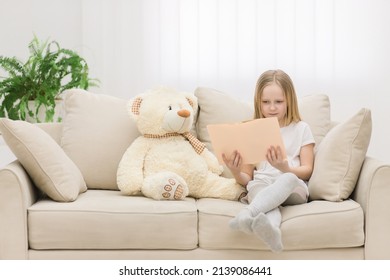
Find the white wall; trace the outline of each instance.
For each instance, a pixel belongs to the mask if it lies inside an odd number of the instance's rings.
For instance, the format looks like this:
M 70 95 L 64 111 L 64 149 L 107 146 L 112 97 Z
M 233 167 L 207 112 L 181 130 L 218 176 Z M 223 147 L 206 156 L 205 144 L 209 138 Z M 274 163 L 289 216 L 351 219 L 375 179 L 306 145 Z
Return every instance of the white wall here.
M 81 16 L 82 12 L 81 10 L 82 2 L 79 0 L 0 0 L 0 55 L 7 56 L 15 56 L 24 61 L 28 55 L 28 45 L 35 33 L 41 40 L 49 39 L 58 41 L 63 48 L 71 48 L 77 51 L 82 51 L 82 31 L 81 24 L 82 20 Z
M 242 99 L 251 100 L 255 81 L 261 72 L 270 68 L 281 68 L 287 71 L 293 79 L 299 96 L 318 93 L 327 93 L 331 100 L 333 118 L 342 121 L 353 115 L 361 106 L 372 109 L 373 131 L 369 154 L 390 163 L 390 133 L 387 123 L 390 118 L 390 102 L 387 96 L 390 92 L 388 64 L 390 66 L 390 1 L 380 0 L 189 0 L 0 0 L 0 55 L 24 57 L 28 54 L 26 47 L 34 32 L 41 38 L 49 37 L 58 40 L 62 46 L 80 51 L 88 61 L 93 76 L 102 80 L 101 87 L 93 91 L 129 98 L 146 89 L 161 84 L 168 84 L 184 90 L 192 90 L 197 86 L 209 86 L 233 94 Z

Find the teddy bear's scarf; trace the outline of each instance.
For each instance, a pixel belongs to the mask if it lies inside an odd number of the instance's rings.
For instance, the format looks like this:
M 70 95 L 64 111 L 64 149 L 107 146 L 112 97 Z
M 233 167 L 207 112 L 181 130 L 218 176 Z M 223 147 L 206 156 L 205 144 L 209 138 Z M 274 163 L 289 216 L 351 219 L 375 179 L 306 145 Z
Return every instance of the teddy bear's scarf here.
M 200 141 L 193 135 L 189 132 L 182 133 L 182 134 L 175 132 L 171 133 L 167 133 L 163 135 L 147 134 L 142 135 L 146 138 L 155 138 L 153 139 L 165 138 L 175 136 L 182 136 L 187 139 L 197 153 L 200 154 L 202 153 L 206 146 L 205 144 Z

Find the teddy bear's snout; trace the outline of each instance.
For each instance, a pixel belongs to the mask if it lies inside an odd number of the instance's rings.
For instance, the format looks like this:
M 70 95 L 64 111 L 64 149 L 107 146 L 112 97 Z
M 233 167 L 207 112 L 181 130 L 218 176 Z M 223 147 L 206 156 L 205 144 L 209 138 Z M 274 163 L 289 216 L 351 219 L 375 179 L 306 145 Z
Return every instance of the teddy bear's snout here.
M 191 115 L 190 111 L 185 109 L 181 109 L 183 110 L 179 110 L 177 113 L 180 117 L 187 118 Z

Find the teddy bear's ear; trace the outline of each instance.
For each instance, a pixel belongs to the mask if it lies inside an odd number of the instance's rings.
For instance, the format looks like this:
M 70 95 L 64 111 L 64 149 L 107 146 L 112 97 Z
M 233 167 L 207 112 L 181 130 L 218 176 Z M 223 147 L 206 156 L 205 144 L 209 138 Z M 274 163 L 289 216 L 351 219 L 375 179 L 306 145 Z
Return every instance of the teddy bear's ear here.
M 187 95 L 186 98 L 190 105 L 194 110 L 196 110 L 198 105 L 196 97 L 192 95 Z
M 142 98 L 141 97 L 137 97 L 132 101 L 130 109 L 131 113 L 137 116 L 138 116 L 140 112 L 139 111 L 142 101 Z
M 193 101 L 189 98 L 187 96 L 187 99 L 189 103 L 192 107 L 194 106 Z

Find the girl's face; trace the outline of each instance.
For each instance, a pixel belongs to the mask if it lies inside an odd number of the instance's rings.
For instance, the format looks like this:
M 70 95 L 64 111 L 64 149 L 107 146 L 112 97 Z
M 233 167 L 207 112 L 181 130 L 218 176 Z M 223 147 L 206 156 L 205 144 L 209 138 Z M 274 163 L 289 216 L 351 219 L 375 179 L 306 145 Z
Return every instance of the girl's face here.
M 261 105 L 260 103 L 262 113 L 266 118 L 271 117 L 277 117 L 281 128 L 285 125 L 285 118 L 287 111 L 287 103 L 283 91 L 281 87 L 275 83 L 272 83 L 264 88 L 261 98 Z

